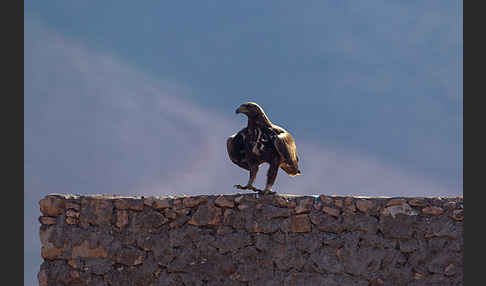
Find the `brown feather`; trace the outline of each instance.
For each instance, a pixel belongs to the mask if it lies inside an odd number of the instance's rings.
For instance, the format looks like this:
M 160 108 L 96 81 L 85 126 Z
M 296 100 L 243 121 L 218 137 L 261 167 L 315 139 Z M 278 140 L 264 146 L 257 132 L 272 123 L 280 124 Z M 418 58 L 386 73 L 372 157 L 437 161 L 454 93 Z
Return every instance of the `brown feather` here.
M 295 143 L 291 134 L 279 126 L 273 125 L 273 129 L 276 131 L 277 135 L 273 139 L 274 144 L 276 148 L 282 159 L 282 162 L 280 166 L 285 172 L 292 176 L 297 175 L 301 173 L 298 167 L 298 158 Z
M 227 150 L 229 157 L 232 162 L 245 169 L 248 170 L 250 169 L 248 162 L 245 159 L 244 155 L 242 151 L 244 150 L 244 144 L 240 134 L 236 133 L 231 136 L 227 139 Z
M 271 123 L 261 107 L 252 102 L 248 102 L 241 105 L 236 109 L 236 113 L 244 113 L 248 118 L 248 125 L 237 133 L 227 139 L 227 152 L 232 162 L 245 169 L 250 171 L 250 177 L 247 186 L 235 185 L 238 189 L 251 189 L 255 191 L 259 191 L 253 185 L 258 169 L 261 164 L 266 162 L 270 165 L 267 174 L 267 181 L 265 189 L 262 193 L 272 193 L 271 188 L 277 178 L 278 168 L 282 168 L 285 172 L 291 176 L 302 174 L 298 167 L 298 159 L 295 143 L 291 135 L 284 129 Z

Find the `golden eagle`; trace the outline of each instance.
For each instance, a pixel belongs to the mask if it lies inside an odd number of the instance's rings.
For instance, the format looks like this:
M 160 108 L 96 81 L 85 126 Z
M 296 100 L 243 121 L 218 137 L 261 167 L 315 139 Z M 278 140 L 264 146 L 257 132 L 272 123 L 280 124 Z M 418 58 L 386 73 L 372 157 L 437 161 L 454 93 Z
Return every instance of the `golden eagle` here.
M 230 136 L 227 140 L 227 149 L 229 157 L 233 163 L 245 169 L 250 171 L 250 177 L 246 186 L 237 185 L 233 186 L 242 190 L 250 189 L 261 194 L 275 194 L 271 189 L 276 179 L 279 167 L 291 176 L 302 174 L 298 167 L 298 158 L 295 144 L 291 135 L 284 129 L 271 123 L 261 107 L 255 103 L 251 102 L 247 102 L 239 106 L 235 114 L 242 113 L 248 117 L 248 125 L 237 133 Z M 270 165 L 268 170 L 266 188 L 262 191 L 256 188 L 253 185 L 255 179 L 260 165 L 266 162 Z

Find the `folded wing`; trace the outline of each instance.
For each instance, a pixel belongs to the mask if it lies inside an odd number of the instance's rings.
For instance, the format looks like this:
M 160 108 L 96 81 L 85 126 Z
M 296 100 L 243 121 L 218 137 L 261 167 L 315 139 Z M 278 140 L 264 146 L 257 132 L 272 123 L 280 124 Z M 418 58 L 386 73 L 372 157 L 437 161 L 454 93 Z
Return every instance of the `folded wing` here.
M 280 166 L 285 172 L 292 176 L 302 174 L 298 167 L 298 159 L 296 147 L 295 143 L 290 133 L 289 133 L 282 128 L 275 125 L 273 129 L 275 134 L 272 138 L 274 145 L 277 150 L 283 161 Z
M 239 132 L 234 134 L 227 139 L 227 150 L 230 160 L 234 163 L 243 168 L 247 170 L 249 170 L 249 166 L 247 161 L 245 157 L 243 136 Z

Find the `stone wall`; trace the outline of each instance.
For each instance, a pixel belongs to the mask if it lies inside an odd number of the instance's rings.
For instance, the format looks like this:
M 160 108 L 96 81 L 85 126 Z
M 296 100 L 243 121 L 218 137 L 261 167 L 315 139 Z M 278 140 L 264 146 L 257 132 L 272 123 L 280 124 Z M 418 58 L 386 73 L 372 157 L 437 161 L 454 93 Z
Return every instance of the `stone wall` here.
M 463 285 L 463 198 L 374 198 L 327 196 L 293 196 L 277 195 L 259 196 L 255 194 L 158 198 L 152 197 L 83 196 L 52 194 L 40 200 L 40 235 L 43 261 L 38 276 L 40 285 L 323 285 Z

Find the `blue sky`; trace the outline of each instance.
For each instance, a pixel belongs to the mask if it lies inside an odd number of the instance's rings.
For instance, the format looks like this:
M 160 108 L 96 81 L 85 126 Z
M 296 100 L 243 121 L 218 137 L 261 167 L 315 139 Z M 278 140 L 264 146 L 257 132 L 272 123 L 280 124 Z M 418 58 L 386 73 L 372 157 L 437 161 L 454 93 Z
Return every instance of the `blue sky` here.
M 234 113 L 235 108 L 244 101 L 252 100 L 260 104 L 272 121 L 290 131 L 295 138 L 304 175 L 290 178 L 280 171 L 275 188 L 279 193 L 408 196 L 422 195 L 462 196 L 462 1 L 363 1 L 358 4 L 353 1 L 243 1 L 239 4 L 220 1 L 174 2 L 146 1 L 142 3 L 106 1 L 91 3 L 79 1 L 24 1 L 24 203 L 25 285 L 35 285 L 35 275 L 41 262 L 38 234 L 38 201 L 48 193 L 109 193 L 135 195 L 234 193 L 233 184 L 246 182 L 248 174 L 228 161 L 225 148 L 226 138 L 246 125 L 245 118 Z M 257 179 L 257 185 L 264 186 L 264 167 Z

